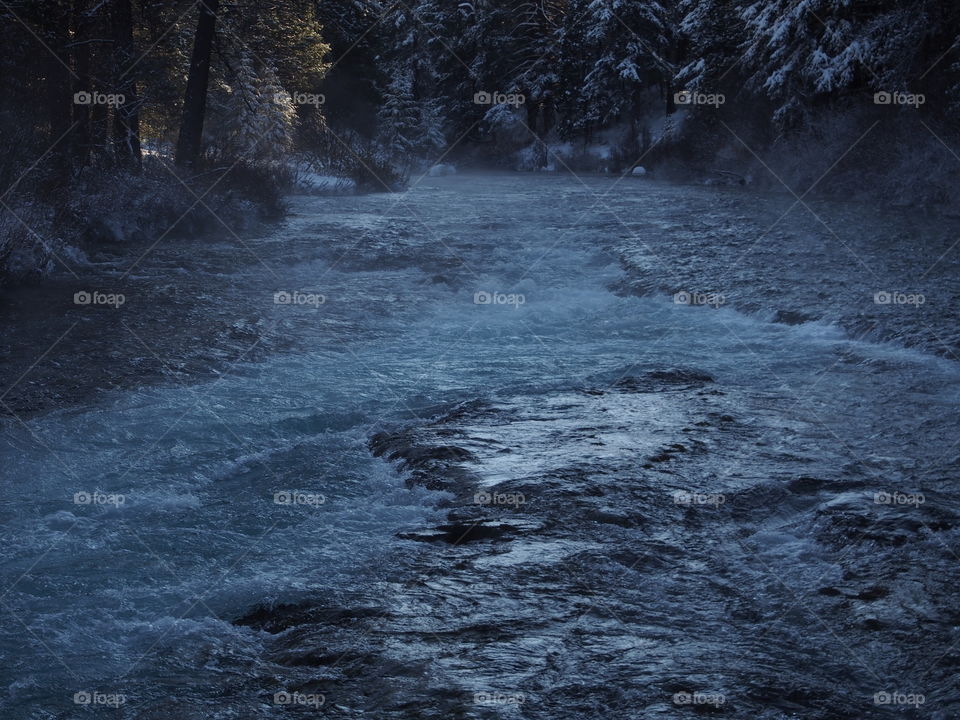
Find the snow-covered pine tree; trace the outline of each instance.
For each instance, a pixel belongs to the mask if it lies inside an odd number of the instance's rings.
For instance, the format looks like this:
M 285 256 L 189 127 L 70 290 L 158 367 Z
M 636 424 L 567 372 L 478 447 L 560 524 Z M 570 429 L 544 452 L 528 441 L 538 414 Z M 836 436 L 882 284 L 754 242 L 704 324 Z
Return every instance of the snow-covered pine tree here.
M 439 0 L 424 0 L 422 4 L 431 7 L 431 12 L 424 15 L 432 19 L 434 32 L 430 45 L 439 80 L 438 93 L 444 111 L 448 117 L 452 135 L 458 138 L 484 121 L 491 107 L 474 103 L 474 95 L 478 92 L 507 92 L 511 90 L 513 44 L 511 34 L 515 21 L 511 14 L 510 0 L 464 0 L 456 5 Z
M 674 71 L 668 59 L 671 31 L 668 8 L 656 0 L 580 0 L 585 7 L 584 27 L 581 32 L 584 49 L 594 60 L 582 83 L 578 106 L 581 115 L 587 123 L 606 126 L 633 118 L 643 110 L 644 91 L 671 78 Z
M 748 4 L 742 11 L 746 29 L 744 61 L 750 69 L 750 87 L 778 102 L 774 118 L 783 127 L 802 126 L 808 121 L 811 108 L 823 98 L 835 103 L 852 92 L 885 91 L 917 91 L 932 63 L 950 48 L 955 39 L 945 28 L 956 27 L 958 10 L 946 8 L 940 0 L 884 0 L 866 5 L 843 0 L 757 0 Z
M 229 161 L 254 164 L 277 171 L 289 160 L 296 110 L 289 94 L 284 90 L 274 69 L 265 63 L 256 61 L 248 52 L 242 52 L 229 66 L 233 76 L 230 82 L 221 81 L 214 96 L 212 121 L 209 126 L 208 146 L 211 152 Z
M 556 125 L 556 102 L 560 83 L 559 60 L 564 22 L 567 10 L 568 0 L 519 0 L 514 7 L 515 25 L 511 32 L 512 64 L 507 92 L 519 92 L 525 96 L 526 123 L 530 131 L 544 139 Z
M 377 120 L 377 137 L 378 151 L 385 161 L 395 166 L 402 175 L 407 175 L 416 159 L 431 160 L 437 156 L 445 145 L 442 112 L 436 95 L 438 78 L 434 42 L 437 38 L 435 25 L 438 21 L 435 8 L 430 2 L 421 2 L 412 7 L 398 6 L 388 13 L 384 22 L 389 27 L 393 42 L 385 55 L 388 81 L 382 91 L 382 103 Z
M 431 160 L 441 152 L 445 140 L 440 124 L 440 117 L 433 99 L 419 100 L 414 95 L 413 71 L 402 67 L 397 69 L 389 84 L 383 93 L 383 103 L 379 112 L 377 140 L 378 148 L 384 159 L 396 166 L 401 175 L 407 175 L 411 169 L 411 165 L 416 159 Z
M 680 0 L 678 7 L 679 20 L 678 29 L 678 54 L 681 65 L 675 77 L 674 86 L 679 90 L 694 90 L 702 92 L 724 92 L 726 88 L 738 87 L 738 79 L 743 71 L 740 62 L 742 55 L 741 47 L 743 43 L 743 22 L 740 16 L 741 0 Z

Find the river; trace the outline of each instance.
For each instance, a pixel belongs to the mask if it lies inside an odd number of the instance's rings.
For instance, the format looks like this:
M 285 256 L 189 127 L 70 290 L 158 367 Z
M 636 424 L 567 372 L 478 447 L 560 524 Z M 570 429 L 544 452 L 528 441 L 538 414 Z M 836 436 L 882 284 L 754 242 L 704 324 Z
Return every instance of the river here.
M 636 178 L 466 174 L 422 179 L 404 194 L 345 197 L 291 196 L 288 219 L 272 229 L 77 251 L 51 282 L 5 292 L 0 461 L 2 716 L 11 720 L 96 717 L 149 718 L 686 718 L 703 713 L 768 720 L 901 717 L 905 710 L 943 720 L 960 714 L 957 493 L 959 394 L 957 221 L 910 212 L 724 188 L 674 185 Z

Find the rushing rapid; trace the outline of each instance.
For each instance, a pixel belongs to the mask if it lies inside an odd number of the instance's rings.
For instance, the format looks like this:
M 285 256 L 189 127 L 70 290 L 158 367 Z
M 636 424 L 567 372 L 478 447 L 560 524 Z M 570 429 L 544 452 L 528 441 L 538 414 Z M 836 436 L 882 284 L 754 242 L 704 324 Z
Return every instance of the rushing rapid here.
M 956 228 L 944 221 L 828 203 L 792 208 L 790 199 L 627 179 L 466 175 L 424 179 L 404 194 L 351 197 L 294 197 L 284 226 L 256 237 L 165 241 L 133 268 L 128 254 L 77 255 L 96 288 L 125 295 L 122 308 L 74 306 L 64 299 L 85 288 L 65 281 L 9 299 L 18 350 L 6 352 L 5 389 L 50 345 L 42 331 L 68 334 L 9 394 L 2 429 L 2 715 L 18 718 L 277 718 L 310 714 L 349 718 L 630 717 L 884 718 L 912 710 L 944 720 L 957 714 L 957 430 L 960 393 L 956 317 L 960 283 L 950 250 Z M 62 304 L 62 328 L 35 328 L 29 306 Z

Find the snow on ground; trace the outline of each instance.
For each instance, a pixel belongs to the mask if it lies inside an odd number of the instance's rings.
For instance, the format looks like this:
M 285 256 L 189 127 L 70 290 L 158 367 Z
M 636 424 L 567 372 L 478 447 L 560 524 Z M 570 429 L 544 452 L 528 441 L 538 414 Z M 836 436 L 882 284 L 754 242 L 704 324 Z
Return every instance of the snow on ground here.
M 453 175 L 457 173 L 457 170 L 455 166 L 451 164 L 440 163 L 435 165 L 430 168 L 429 173 L 430 177 L 435 177 Z
M 299 175 L 296 185 L 298 189 L 309 193 L 332 194 L 350 194 L 356 191 L 356 183 L 352 179 L 309 172 Z

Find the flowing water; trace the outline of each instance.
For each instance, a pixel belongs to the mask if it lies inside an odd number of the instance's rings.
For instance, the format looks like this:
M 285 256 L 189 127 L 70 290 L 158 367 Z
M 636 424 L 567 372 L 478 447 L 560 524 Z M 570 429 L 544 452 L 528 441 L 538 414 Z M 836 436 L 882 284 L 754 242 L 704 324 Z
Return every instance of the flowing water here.
M 407 718 L 681 718 L 698 716 L 789 718 L 955 717 L 960 713 L 958 577 L 958 406 L 956 222 L 828 202 L 792 207 L 792 198 L 628 179 L 466 175 L 425 179 L 405 194 L 339 198 L 294 197 L 285 224 L 258 237 L 165 240 L 135 265 L 123 249 L 76 256 L 82 284 L 68 278 L 7 297 L 4 400 L 0 465 L 3 483 L 0 706 L 3 718 Z M 125 293 L 122 308 L 72 304 L 72 293 L 87 289 Z

